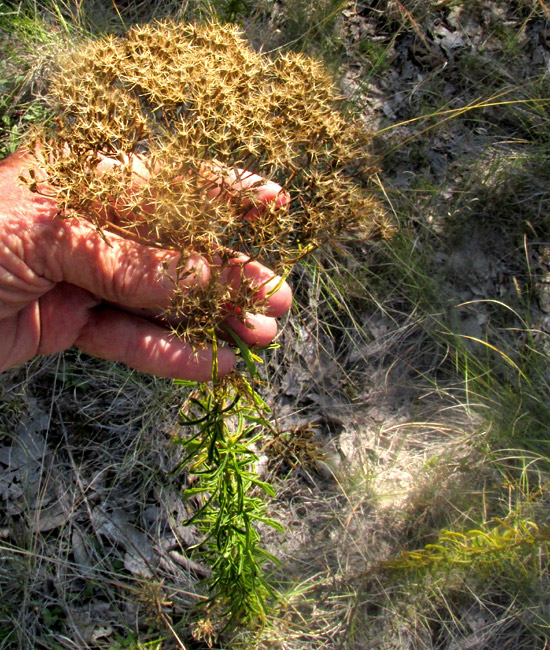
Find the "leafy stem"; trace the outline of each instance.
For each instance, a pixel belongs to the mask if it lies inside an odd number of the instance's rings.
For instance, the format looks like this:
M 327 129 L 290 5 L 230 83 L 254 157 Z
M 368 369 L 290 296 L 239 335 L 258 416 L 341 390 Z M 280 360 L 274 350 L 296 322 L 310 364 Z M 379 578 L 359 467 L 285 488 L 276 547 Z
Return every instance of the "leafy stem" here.
M 263 570 L 265 561 L 278 561 L 260 545 L 260 526 L 267 526 L 283 533 L 282 526 L 268 516 L 265 496 L 274 497 L 275 493 L 271 485 L 260 478 L 256 472 L 257 456 L 255 446 L 266 427 L 270 426 L 268 421 L 269 407 L 256 391 L 253 384 L 257 371 L 254 364 L 256 357 L 241 340 L 236 341 L 252 378 L 250 382 L 243 374 L 235 373 L 221 380 L 207 383 L 178 382 L 193 388 L 180 413 L 183 426 L 192 429 L 192 436 L 175 440 L 184 447 L 185 457 L 172 473 L 185 470 L 189 478 L 189 487 L 182 492 L 185 501 L 194 501 L 195 511 L 185 524 L 195 524 L 201 534 L 201 541 L 193 548 L 211 568 L 212 575 L 207 584 L 209 594 L 206 602 L 210 615 L 225 627 L 237 623 L 252 623 L 264 622 L 272 602 L 281 597 L 265 577 Z

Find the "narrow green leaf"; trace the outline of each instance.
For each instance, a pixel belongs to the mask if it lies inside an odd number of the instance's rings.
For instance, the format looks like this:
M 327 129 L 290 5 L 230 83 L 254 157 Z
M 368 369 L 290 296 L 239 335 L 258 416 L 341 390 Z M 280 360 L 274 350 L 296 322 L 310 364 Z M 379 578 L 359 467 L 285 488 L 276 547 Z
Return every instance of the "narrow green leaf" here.
M 276 496 L 275 490 L 274 489 L 269 483 L 262 481 L 259 479 L 251 477 L 250 481 L 265 491 L 272 498 Z
M 253 354 L 249 347 L 238 336 L 234 331 L 224 326 L 224 329 L 234 340 L 238 348 L 245 363 L 249 375 L 254 379 L 258 378 L 259 376 L 256 366 L 256 361 L 260 359 L 258 356 Z

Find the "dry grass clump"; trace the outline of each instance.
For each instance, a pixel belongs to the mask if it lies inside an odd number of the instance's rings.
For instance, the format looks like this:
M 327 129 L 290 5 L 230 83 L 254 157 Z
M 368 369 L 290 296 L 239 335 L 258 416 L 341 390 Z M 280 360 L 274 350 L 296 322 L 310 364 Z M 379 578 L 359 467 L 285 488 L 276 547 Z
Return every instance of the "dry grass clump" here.
M 372 192 L 372 157 L 369 151 L 371 137 L 357 121 L 345 114 L 343 102 L 322 64 L 301 54 L 284 54 L 273 60 L 250 49 L 236 27 L 217 24 L 185 25 L 167 21 L 134 27 L 123 37 L 108 36 L 87 43 L 60 58 L 50 86 L 49 101 L 55 116 L 50 125 L 35 132 L 33 142 L 49 186 L 58 200 L 62 217 L 86 214 L 100 230 L 114 229 L 182 253 L 182 269 L 191 250 L 200 252 L 214 269 L 207 286 L 186 295 L 176 309 L 186 320 L 178 333 L 191 340 L 201 340 L 231 313 L 242 318 L 244 313 L 263 309 L 244 278 L 237 296 L 220 289 L 219 274 L 234 262 L 236 252 L 267 264 L 283 275 L 305 254 L 328 242 L 336 243 L 351 233 L 367 238 L 391 231 Z M 277 181 L 284 190 L 262 210 L 257 209 L 262 181 L 250 175 L 257 174 Z

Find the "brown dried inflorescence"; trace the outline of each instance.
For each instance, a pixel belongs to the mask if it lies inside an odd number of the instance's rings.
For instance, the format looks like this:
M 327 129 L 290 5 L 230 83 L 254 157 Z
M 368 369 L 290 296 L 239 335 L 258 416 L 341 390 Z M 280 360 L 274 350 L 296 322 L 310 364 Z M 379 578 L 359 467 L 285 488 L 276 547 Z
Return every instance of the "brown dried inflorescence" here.
M 390 230 L 368 184 L 373 172 L 369 136 L 361 124 L 344 113 L 342 100 L 322 63 L 300 54 L 282 54 L 275 60 L 251 50 L 236 27 L 221 24 L 185 25 L 166 21 L 132 28 L 124 37 L 109 36 L 89 42 L 60 59 L 50 86 L 49 100 L 55 116 L 52 123 L 35 134 L 33 149 L 59 202 L 61 217 L 86 214 L 101 230 L 113 228 L 182 253 L 182 268 L 190 250 L 199 252 L 212 263 L 213 271 L 207 286 L 181 295 L 175 309 L 180 316 L 177 334 L 195 342 L 207 339 L 230 313 L 239 316 L 263 309 L 246 280 L 238 294 L 229 297 L 218 276 L 235 257 L 234 252 L 265 263 L 282 275 L 308 252 L 328 242 L 335 243 L 351 232 L 368 238 Z M 283 187 L 285 200 L 275 200 L 255 211 L 257 185 L 244 182 L 250 172 L 275 181 Z M 139 163 L 143 179 L 136 178 L 136 159 Z M 117 163 L 104 165 L 106 157 Z

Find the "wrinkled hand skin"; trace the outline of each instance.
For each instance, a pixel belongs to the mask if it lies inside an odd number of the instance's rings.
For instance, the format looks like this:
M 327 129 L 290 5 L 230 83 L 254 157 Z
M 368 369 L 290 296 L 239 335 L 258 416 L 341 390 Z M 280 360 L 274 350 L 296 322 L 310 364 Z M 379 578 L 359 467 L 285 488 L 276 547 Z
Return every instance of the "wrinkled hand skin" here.
M 196 351 L 158 324 L 140 315 L 170 308 L 173 296 L 173 282 L 179 257 L 176 252 L 147 246 L 106 232 L 107 242 L 85 218 L 56 218 L 58 207 L 51 191 L 40 194 L 34 193 L 20 181 L 20 176 L 34 165 L 29 154 L 17 152 L 0 162 L 0 371 L 16 366 L 38 355 L 56 353 L 74 345 L 87 354 L 109 360 L 122 362 L 135 369 L 159 376 L 205 381 L 212 377 L 212 351 L 209 347 Z M 238 335 L 250 345 L 267 345 L 277 333 L 276 318 L 287 311 L 291 302 L 291 290 L 285 282 L 268 300 L 264 315 L 249 315 L 246 324 L 235 324 Z M 280 283 L 270 270 L 255 262 L 243 262 L 245 276 L 259 286 L 259 299 Z M 197 255 L 190 258 L 185 286 L 204 282 L 209 276 L 209 267 L 204 259 Z M 231 348 L 218 348 L 218 377 L 227 374 L 234 367 L 235 355 Z M 280 196 L 280 186 L 268 182 L 261 190 L 261 200 L 267 202 Z M 234 268 L 235 276 L 224 279 L 232 288 L 241 276 L 240 269 Z

